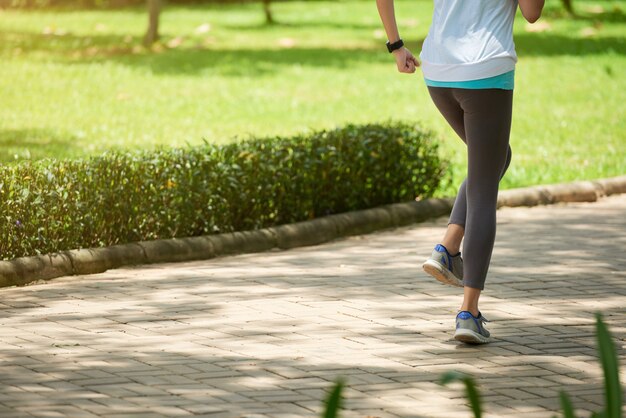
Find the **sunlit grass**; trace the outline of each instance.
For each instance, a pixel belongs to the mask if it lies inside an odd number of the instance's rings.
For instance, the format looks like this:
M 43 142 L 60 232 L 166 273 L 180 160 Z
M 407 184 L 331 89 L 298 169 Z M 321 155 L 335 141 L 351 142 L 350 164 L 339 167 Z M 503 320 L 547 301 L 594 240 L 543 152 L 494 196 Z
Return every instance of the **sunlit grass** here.
M 145 10 L 25 12 L 0 10 L 0 161 L 7 162 L 26 158 L 73 157 L 97 153 L 109 148 L 140 148 L 229 141 L 236 137 L 294 134 L 313 129 L 329 128 L 352 122 L 368 122 L 395 119 L 422 121 L 441 135 L 444 152 L 456 162 L 455 177 L 460 181 L 464 170 L 464 148 L 431 103 L 419 72 L 411 75 L 397 73 L 394 63 L 384 47 L 385 38 L 373 1 L 276 3 L 273 8 L 278 25 L 265 26 L 260 4 L 166 8 L 161 19 L 163 42 L 150 52 L 139 46 L 146 21 Z M 502 186 L 509 187 L 626 174 L 626 77 L 626 17 L 619 1 L 578 2 L 582 17 L 570 20 L 559 15 L 558 2 L 552 2 L 539 27 L 530 32 L 519 16 L 516 26 L 518 62 L 512 140 L 514 160 Z M 395 1 L 402 36 L 416 55 L 429 26 L 432 1 Z

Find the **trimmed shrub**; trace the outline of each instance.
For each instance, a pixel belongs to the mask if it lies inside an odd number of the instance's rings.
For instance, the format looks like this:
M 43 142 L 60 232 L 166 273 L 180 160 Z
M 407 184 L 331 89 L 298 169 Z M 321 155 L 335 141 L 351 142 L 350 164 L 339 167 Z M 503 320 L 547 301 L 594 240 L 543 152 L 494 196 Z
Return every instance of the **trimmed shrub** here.
M 438 156 L 438 147 L 431 133 L 416 125 L 389 122 L 381 125 L 349 125 L 343 128 L 296 136 L 246 140 L 223 145 L 206 144 L 199 147 L 138 152 L 112 152 L 82 160 L 26 162 L 0 167 L 0 252 L 5 259 L 78 248 L 105 246 L 136 241 L 211 234 L 256 229 L 315 218 L 321 216 L 433 196 L 445 176 L 447 163 Z

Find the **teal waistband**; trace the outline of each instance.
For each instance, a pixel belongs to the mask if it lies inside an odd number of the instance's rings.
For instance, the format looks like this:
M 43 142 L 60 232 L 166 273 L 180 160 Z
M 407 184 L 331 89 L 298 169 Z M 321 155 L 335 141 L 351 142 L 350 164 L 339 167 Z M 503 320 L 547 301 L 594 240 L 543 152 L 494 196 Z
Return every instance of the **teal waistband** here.
M 492 77 L 481 79 L 466 81 L 437 81 L 426 79 L 425 80 L 427 86 L 436 87 L 458 88 L 465 89 L 489 89 L 493 88 L 497 89 L 512 90 L 514 89 L 514 70 L 513 70 L 506 73 Z

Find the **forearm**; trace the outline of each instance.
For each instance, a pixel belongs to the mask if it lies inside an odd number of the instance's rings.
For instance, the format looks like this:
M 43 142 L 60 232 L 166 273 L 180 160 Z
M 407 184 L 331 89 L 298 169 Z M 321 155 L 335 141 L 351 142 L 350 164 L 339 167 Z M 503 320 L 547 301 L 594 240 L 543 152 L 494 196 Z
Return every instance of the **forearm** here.
M 545 0 L 518 0 L 519 6 L 523 16 L 528 22 L 533 23 L 537 21 L 541 15 L 544 6 Z
M 392 43 L 400 39 L 399 33 L 395 17 L 394 5 L 393 0 L 376 0 L 377 8 L 385 30 L 388 40 Z

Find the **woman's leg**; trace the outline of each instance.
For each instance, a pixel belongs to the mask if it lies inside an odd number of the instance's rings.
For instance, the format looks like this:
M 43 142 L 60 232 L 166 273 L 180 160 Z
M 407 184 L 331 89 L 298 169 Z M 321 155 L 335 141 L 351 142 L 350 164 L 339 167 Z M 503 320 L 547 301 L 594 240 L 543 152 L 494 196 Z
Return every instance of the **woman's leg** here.
M 509 166 L 511 155 L 509 140 L 512 111 L 512 91 L 493 89 L 481 90 L 428 88 L 432 99 L 442 114 L 467 145 L 468 163 L 468 175 L 459 189 L 444 239 L 444 245 L 455 251 L 464 235 L 463 250 L 465 262 L 465 271 L 463 275 L 464 297 L 461 309 L 456 318 L 455 339 L 468 343 L 487 343 L 491 335 L 484 327 L 485 320 L 478 308 L 478 301 L 485 282 L 495 239 L 497 198 L 499 182 Z M 458 276 L 446 268 L 430 270 L 437 256 L 444 263 L 446 256 L 442 249 L 436 246 L 430 259 L 424 263 L 424 269 L 439 280 L 451 284 L 459 285 Z M 447 253 L 448 264 L 457 269 L 451 261 L 452 255 Z M 449 277 L 448 272 L 456 277 L 456 281 Z
M 459 252 L 464 232 L 467 214 L 467 198 L 466 187 L 467 179 L 465 179 L 460 186 L 457 194 L 449 220 L 446 232 L 441 242 L 451 254 L 455 254 Z M 453 89 L 428 87 L 429 93 L 434 103 L 440 112 L 459 137 L 467 144 L 466 140 L 464 111 L 463 109 L 453 94 Z M 505 165 L 501 172 L 500 179 L 504 176 L 510 164 L 512 153 L 509 145 L 507 152 Z
M 478 307 L 478 303 L 481 292 L 481 289 L 479 289 L 467 286 L 464 286 L 464 295 L 462 304 L 459 311 L 467 311 L 471 313 L 474 317 L 478 317 L 480 314 Z
M 506 168 L 510 153 L 509 148 L 509 140 L 511 123 L 513 90 L 492 89 L 478 90 L 454 89 L 453 94 L 464 111 L 464 123 L 468 153 L 468 173 L 465 183 L 466 204 L 465 239 L 463 244 L 464 264 L 464 286 L 479 290 L 483 289 L 492 253 L 495 237 L 497 200 L 499 181 Z M 463 306 L 476 305 L 479 293 L 471 291 Z
M 449 223 L 454 224 L 465 226 L 467 210 L 466 183 L 467 179 L 465 179 L 459 188 L 452 213 L 451 214 Z M 500 175 L 500 181 L 505 174 L 511 162 L 512 152 L 509 145 L 505 165 Z M 466 142 L 464 136 L 463 138 L 464 142 Z
M 464 116 L 464 112 L 457 100 L 453 95 L 453 89 L 428 87 L 429 94 L 435 105 L 448 123 L 462 140 L 466 142 L 465 135 Z M 464 233 L 466 211 L 465 180 L 459 189 L 448 224 L 448 227 L 441 243 L 452 255 L 459 253 L 461 243 Z
M 467 179 L 465 179 L 459 188 L 448 224 L 448 227 L 441 243 L 453 254 L 459 253 L 462 239 L 464 234 L 467 212 L 467 196 L 466 187 Z M 509 145 L 508 149 L 506 162 L 499 179 L 501 180 L 510 165 L 512 153 L 510 146 Z

